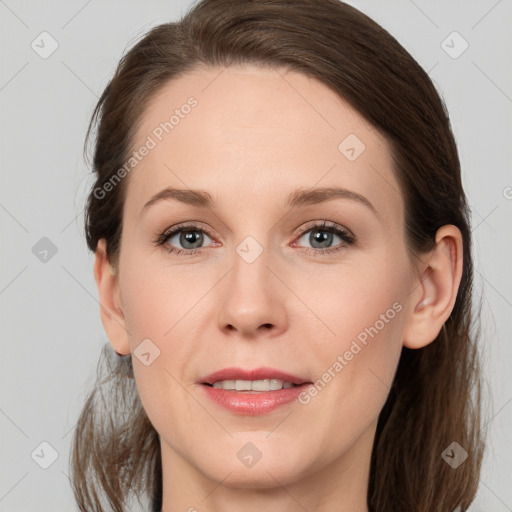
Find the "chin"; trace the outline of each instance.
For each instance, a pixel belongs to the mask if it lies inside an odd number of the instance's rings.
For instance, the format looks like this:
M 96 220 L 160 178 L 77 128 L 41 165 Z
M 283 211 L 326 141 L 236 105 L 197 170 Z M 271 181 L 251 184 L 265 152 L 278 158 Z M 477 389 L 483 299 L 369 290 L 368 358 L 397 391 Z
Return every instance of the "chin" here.
M 222 485 L 229 488 L 238 489 L 246 488 L 259 489 L 264 489 L 273 488 L 281 485 L 285 485 L 297 479 L 296 475 L 291 473 L 293 468 L 275 470 L 271 467 L 262 467 L 258 469 L 254 468 L 248 469 L 236 467 L 232 469 L 228 477 L 226 477 L 228 470 L 224 467 L 224 471 L 217 474 L 215 480 L 222 481 Z
M 258 489 L 273 488 L 280 485 L 285 485 L 300 479 L 305 469 L 301 470 L 296 462 L 291 462 L 285 463 L 276 456 L 270 456 L 265 461 L 263 457 L 251 467 L 247 467 L 235 457 L 235 459 L 225 460 L 219 460 L 213 467 L 203 468 L 208 477 L 215 481 L 222 482 L 223 486 L 231 488 L 251 488 Z

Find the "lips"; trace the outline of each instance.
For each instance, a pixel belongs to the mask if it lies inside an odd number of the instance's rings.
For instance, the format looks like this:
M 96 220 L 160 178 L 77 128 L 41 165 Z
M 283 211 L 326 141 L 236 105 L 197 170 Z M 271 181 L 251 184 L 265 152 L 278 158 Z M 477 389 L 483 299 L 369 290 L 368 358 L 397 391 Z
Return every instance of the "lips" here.
M 245 370 L 240 368 L 230 367 L 214 372 L 199 380 L 199 384 L 213 385 L 215 382 L 229 380 L 241 380 L 252 381 L 268 379 L 277 379 L 297 385 L 308 383 L 310 382 L 306 379 L 274 368 L 267 367 L 263 367 L 249 370 Z
M 213 373 L 201 379 L 198 383 L 202 393 L 215 404 L 233 414 L 249 416 L 264 415 L 284 406 L 292 404 L 297 401 L 299 395 L 312 383 L 301 377 L 273 368 L 266 367 L 249 370 L 237 368 L 227 368 Z M 266 391 L 229 390 L 213 386 L 214 383 L 221 381 L 262 381 L 267 379 L 287 382 L 294 385 L 290 387 Z

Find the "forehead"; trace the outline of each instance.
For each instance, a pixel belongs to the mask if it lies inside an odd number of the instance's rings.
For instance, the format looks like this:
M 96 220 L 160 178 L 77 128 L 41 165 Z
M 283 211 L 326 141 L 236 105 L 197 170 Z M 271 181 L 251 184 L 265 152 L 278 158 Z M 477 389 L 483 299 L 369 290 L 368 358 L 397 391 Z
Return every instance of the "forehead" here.
M 268 204 L 270 198 L 283 203 L 290 191 L 301 188 L 340 186 L 365 195 L 384 216 L 402 218 L 402 204 L 388 143 L 383 136 L 345 101 L 323 83 L 298 72 L 244 65 L 224 68 L 198 68 L 169 82 L 152 97 L 141 118 L 133 147 L 135 152 L 145 145 L 152 148 L 139 161 L 130 175 L 126 203 L 131 210 L 141 207 L 149 197 L 167 186 L 206 190 L 228 206 L 246 205 L 249 197 L 254 201 L 250 206 Z

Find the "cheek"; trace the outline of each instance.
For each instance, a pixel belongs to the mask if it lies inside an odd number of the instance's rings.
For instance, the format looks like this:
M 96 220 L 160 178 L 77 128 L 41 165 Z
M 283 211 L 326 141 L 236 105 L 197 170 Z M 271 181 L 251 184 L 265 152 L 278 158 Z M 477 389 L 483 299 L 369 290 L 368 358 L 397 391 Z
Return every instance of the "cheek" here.
M 375 424 L 388 396 L 402 349 L 401 337 L 402 323 L 400 305 L 389 301 L 382 296 L 383 300 L 374 302 L 371 309 L 362 310 L 354 307 L 346 308 L 332 325 L 338 334 L 332 343 L 318 344 L 313 352 L 316 358 L 318 371 L 313 385 L 298 398 L 308 417 L 317 419 L 319 433 L 318 438 L 321 451 L 334 458 L 353 444 L 371 425 Z M 382 320 L 381 313 L 387 321 Z
M 183 265 L 179 275 L 162 266 L 148 267 L 149 258 L 138 257 L 135 251 L 121 262 L 121 292 L 124 316 L 129 336 L 133 368 L 138 391 L 143 406 L 152 422 L 164 426 L 173 420 L 172 415 L 173 405 L 168 397 L 176 397 L 182 409 L 187 409 L 188 403 L 181 404 L 181 398 L 184 392 L 179 383 L 183 381 L 183 372 L 187 362 L 193 358 L 193 344 L 182 342 L 187 339 L 188 323 L 193 322 L 194 313 L 193 306 L 204 292 L 204 286 L 194 280 Z M 182 290 L 190 290 L 185 294 Z
M 358 418 L 361 424 L 368 423 L 378 415 L 389 393 L 402 348 L 402 335 L 406 312 L 404 303 L 407 293 L 407 277 L 398 259 L 395 255 L 394 260 L 383 258 L 379 261 L 375 260 L 364 270 L 341 276 L 331 275 L 324 281 L 330 285 L 327 293 L 313 295 L 314 310 L 319 312 L 323 322 L 330 329 L 321 338 L 309 336 L 311 340 L 315 340 L 312 352 L 317 362 L 317 380 L 313 389 L 304 398 L 304 403 L 309 401 L 315 409 L 322 404 L 331 412 L 325 416 L 339 425 L 347 414 L 354 419 Z M 321 284 L 325 279 L 318 275 L 317 284 Z
M 324 347 L 326 352 L 330 353 L 334 350 L 349 350 L 352 341 L 356 340 L 361 346 L 376 349 L 375 343 L 370 347 L 370 340 L 395 339 L 401 328 L 402 313 L 406 286 L 406 276 L 397 263 L 381 258 L 350 268 L 340 267 L 338 273 L 329 268 L 316 272 L 314 279 L 304 280 L 299 287 L 297 279 L 298 296 L 307 297 L 307 306 L 317 314 L 317 326 L 322 335 L 319 346 Z
M 374 291 L 371 301 L 357 299 L 353 294 L 348 301 L 339 304 L 339 309 L 330 311 L 330 316 L 325 316 L 333 333 L 330 339 L 326 337 L 316 343 L 315 352 L 318 356 L 323 372 L 324 380 L 335 380 L 333 376 L 343 375 L 337 382 L 342 386 L 341 380 L 347 381 L 350 385 L 351 392 L 361 389 L 361 384 L 383 386 L 384 390 L 390 386 L 402 346 L 403 313 L 404 308 L 400 301 L 395 299 L 399 296 L 386 293 L 379 295 Z M 347 396 L 347 390 L 340 390 Z
M 130 336 L 132 350 L 144 339 L 148 338 L 160 345 L 179 318 L 185 314 L 181 279 L 170 273 L 168 268 L 149 268 L 150 258 L 140 259 L 140 265 L 135 258 L 125 259 L 123 270 L 124 274 L 121 279 L 121 291 L 124 316 Z M 195 285 L 189 281 L 188 285 L 191 290 L 195 290 Z

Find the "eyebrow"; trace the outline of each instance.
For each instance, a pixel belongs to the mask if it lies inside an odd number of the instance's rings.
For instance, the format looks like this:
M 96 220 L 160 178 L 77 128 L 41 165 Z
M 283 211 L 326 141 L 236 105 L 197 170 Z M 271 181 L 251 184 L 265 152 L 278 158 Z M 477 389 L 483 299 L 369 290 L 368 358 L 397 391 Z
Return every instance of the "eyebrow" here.
M 322 187 L 324 188 L 304 189 L 297 189 L 290 194 L 285 205 L 290 208 L 301 206 L 316 204 L 334 199 L 346 199 L 355 201 L 366 206 L 377 216 L 379 216 L 377 210 L 367 198 L 355 192 L 344 188 L 336 187 Z M 146 202 L 141 212 L 141 215 L 151 206 L 161 201 L 173 199 L 189 205 L 214 210 L 216 205 L 214 199 L 208 192 L 200 190 L 182 189 L 178 189 L 167 187 L 154 195 Z

